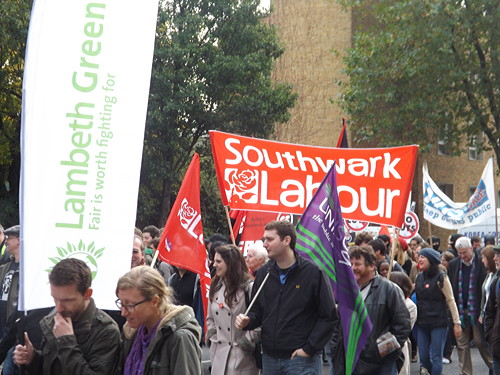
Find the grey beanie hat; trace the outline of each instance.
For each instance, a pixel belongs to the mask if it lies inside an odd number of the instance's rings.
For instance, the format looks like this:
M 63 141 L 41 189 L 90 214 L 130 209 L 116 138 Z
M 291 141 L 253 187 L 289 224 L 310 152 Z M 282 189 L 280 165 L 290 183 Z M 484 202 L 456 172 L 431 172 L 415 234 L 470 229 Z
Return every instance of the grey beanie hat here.
M 427 258 L 431 264 L 441 264 L 441 254 L 437 251 L 433 249 L 429 248 L 424 248 L 417 254 L 423 256 Z

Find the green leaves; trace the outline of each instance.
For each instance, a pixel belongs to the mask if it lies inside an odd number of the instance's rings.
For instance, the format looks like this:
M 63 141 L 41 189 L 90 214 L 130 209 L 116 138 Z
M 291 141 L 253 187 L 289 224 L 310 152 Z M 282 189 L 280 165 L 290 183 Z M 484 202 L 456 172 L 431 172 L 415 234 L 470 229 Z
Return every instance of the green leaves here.
M 221 0 L 217 1 L 195 0 L 174 0 L 160 4 L 146 129 L 138 211 L 139 227 L 152 223 L 163 226 L 193 152 L 199 152 L 202 160 L 211 157 L 208 145 L 208 131 L 212 129 L 252 136 L 265 137 L 273 131 L 275 122 L 284 122 L 289 118 L 288 109 L 294 105 L 296 97 L 290 85 L 272 83 L 271 76 L 273 63 L 284 51 L 278 40 L 276 30 L 263 22 L 258 0 Z M 202 191 L 211 190 L 210 194 L 202 195 L 202 203 L 210 207 L 221 206 L 217 191 L 212 191 L 215 174 L 207 170 L 202 181 Z M 220 226 L 218 214 L 211 217 L 212 211 L 204 211 L 204 224 L 216 220 L 215 227 Z
M 500 156 L 500 149 L 496 141 L 500 134 L 500 114 L 496 100 L 499 90 L 498 26 L 500 22 L 497 2 L 491 0 L 479 2 L 464 1 L 428 0 L 416 1 L 405 0 L 401 1 L 382 1 L 370 6 L 357 1 L 344 1 L 346 5 L 355 7 L 358 16 L 365 21 L 354 37 L 353 46 L 344 58 L 345 69 L 348 79 L 340 83 L 342 94 L 340 105 L 350 114 L 358 139 L 363 140 L 376 137 L 379 144 L 384 146 L 415 143 L 427 148 L 436 140 L 438 128 L 442 130 L 452 152 L 461 152 L 463 136 L 470 139 L 481 131 L 491 131 L 490 144 Z

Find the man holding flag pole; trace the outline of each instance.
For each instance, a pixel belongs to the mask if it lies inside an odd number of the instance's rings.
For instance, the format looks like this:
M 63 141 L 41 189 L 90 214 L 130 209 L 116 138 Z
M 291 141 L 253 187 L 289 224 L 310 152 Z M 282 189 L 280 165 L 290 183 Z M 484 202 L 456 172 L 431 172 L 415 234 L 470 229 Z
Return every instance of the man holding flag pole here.
M 262 326 L 263 374 L 304 374 L 318 375 L 322 373 L 321 351 L 331 337 L 334 328 L 338 323 L 338 314 L 333 298 L 333 294 L 324 271 L 312 262 L 301 256 L 295 249 L 297 234 L 292 223 L 285 221 L 272 221 L 266 225 L 264 235 L 264 246 L 267 250 L 271 260 L 258 270 L 252 293 L 253 307 L 246 314 L 240 314 L 236 319 L 236 328 L 250 330 Z

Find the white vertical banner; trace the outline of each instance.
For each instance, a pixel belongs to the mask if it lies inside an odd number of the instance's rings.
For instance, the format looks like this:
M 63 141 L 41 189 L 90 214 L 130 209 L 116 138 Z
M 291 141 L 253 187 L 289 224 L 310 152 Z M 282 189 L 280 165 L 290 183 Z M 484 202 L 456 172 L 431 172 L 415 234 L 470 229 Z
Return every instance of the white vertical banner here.
M 66 0 L 36 0 L 32 12 L 28 39 L 23 86 L 21 206 L 21 274 L 20 309 L 25 310 L 53 305 L 48 282 L 48 275 L 53 266 L 62 259 L 72 257 L 85 260 L 92 270 L 94 298 L 100 308 L 115 308 L 115 289 L 118 278 L 130 268 L 144 132 L 152 64 L 158 1 L 104 0 L 100 1 Z

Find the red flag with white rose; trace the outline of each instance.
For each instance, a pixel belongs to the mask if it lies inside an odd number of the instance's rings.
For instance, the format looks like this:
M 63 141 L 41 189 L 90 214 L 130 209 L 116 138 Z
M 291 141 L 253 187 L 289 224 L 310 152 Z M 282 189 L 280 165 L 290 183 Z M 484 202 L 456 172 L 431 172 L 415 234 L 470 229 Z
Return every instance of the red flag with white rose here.
M 161 237 L 161 239 L 158 247 L 160 259 L 172 265 L 186 269 L 199 274 L 204 313 L 204 317 L 206 318 L 208 304 L 208 296 L 211 278 L 207 263 L 207 256 L 205 246 L 203 239 L 203 232 L 200 207 L 200 168 L 199 155 L 195 153 L 185 175 L 176 200 L 172 208 Z

